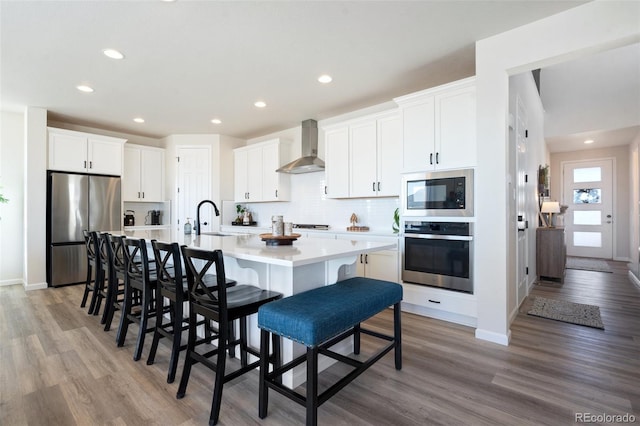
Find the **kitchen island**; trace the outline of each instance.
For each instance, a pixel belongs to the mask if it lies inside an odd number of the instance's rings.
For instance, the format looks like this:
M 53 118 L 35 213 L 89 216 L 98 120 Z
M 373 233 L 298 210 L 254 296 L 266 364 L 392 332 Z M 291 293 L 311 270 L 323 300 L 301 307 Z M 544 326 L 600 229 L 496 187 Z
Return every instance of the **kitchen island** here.
M 280 292 L 286 297 L 308 290 L 337 282 L 356 275 L 356 260 L 360 254 L 396 248 L 394 243 L 342 240 L 300 238 L 291 245 L 269 246 L 256 235 L 184 235 L 183 233 L 164 229 L 107 231 L 112 234 L 144 239 L 149 241 L 153 239 L 164 242 L 174 242 L 191 247 L 207 250 L 219 249 L 223 251 L 226 275 L 240 283 L 251 284 L 267 290 Z M 283 377 L 283 383 L 292 388 L 306 381 L 306 371 L 303 364 Z M 285 339 L 282 348 L 282 358 L 285 363 L 306 351 L 303 346 Z M 255 315 L 249 318 L 249 341 L 252 346 L 259 347 L 259 330 L 257 326 L 257 319 Z M 351 341 L 347 340 L 333 348 L 343 353 L 351 352 Z M 332 362 L 326 357 L 320 365 L 320 369 L 325 368 Z

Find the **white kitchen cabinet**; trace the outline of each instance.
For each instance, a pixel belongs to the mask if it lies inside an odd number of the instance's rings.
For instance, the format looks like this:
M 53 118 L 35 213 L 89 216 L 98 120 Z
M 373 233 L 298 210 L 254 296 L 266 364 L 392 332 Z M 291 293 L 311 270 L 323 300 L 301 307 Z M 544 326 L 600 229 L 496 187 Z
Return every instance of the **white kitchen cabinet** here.
M 477 300 L 475 295 L 458 292 L 432 287 L 403 282 L 403 310 L 417 314 L 470 326 L 475 326 L 477 317 Z
M 234 197 L 236 202 L 259 202 L 288 201 L 290 197 L 290 179 L 288 174 L 275 172 L 277 169 L 289 161 L 290 153 L 290 141 L 278 138 L 234 150 Z
M 127 144 L 124 149 L 124 168 L 122 184 L 123 201 L 161 202 L 164 198 L 164 149 L 137 145 L 131 145 Z
M 399 282 L 400 278 L 399 271 L 399 252 L 397 248 L 398 237 L 373 236 L 365 234 L 337 234 L 337 239 L 347 239 L 357 241 L 392 242 L 396 243 L 396 249 L 379 251 L 368 253 L 363 253 L 359 255 L 356 261 L 356 275 L 359 276 L 395 282 Z
M 325 135 L 327 196 L 331 198 L 346 198 L 392 196 L 398 196 L 400 192 L 401 155 L 402 149 L 401 124 L 398 114 L 396 110 L 366 117 L 326 129 Z
M 403 150 L 403 160 L 402 171 L 406 172 L 471 167 L 476 166 L 476 100 L 475 79 L 472 77 L 394 99 L 400 105 L 402 114 Z
M 364 254 L 360 254 L 357 264 L 357 270 L 356 274 L 359 276 L 394 282 L 398 282 L 399 278 L 399 271 L 398 250 L 387 250 Z
M 349 126 L 342 126 L 337 128 L 333 128 L 325 132 L 325 176 L 326 180 L 325 193 L 329 198 L 349 198 L 349 175 L 350 171 L 349 160 Z
M 54 170 L 98 174 L 118 176 L 122 175 L 123 159 L 123 145 L 127 140 L 118 138 L 62 129 L 48 128 L 48 169 Z

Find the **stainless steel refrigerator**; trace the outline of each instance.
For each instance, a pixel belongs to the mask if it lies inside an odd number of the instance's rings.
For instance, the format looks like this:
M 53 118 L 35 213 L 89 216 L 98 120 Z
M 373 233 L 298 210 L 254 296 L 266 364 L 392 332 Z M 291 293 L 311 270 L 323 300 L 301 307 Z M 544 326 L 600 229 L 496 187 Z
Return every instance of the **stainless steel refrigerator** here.
M 102 176 L 49 171 L 47 177 L 47 284 L 54 287 L 71 284 L 84 283 L 87 275 L 87 258 L 83 234 L 83 230 L 96 231 L 107 231 L 121 228 L 121 183 L 119 177 Z

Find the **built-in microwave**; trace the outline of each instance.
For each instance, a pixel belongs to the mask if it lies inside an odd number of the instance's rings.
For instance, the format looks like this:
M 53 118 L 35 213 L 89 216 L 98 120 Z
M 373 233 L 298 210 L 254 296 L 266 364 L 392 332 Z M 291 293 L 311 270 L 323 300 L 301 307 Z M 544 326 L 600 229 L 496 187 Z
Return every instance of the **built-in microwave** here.
M 406 217 L 428 217 L 432 216 L 449 217 L 474 217 L 473 191 L 474 187 L 474 169 L 461 169 L 459 170 L 422 172 L 402 175 L 402 215 Z

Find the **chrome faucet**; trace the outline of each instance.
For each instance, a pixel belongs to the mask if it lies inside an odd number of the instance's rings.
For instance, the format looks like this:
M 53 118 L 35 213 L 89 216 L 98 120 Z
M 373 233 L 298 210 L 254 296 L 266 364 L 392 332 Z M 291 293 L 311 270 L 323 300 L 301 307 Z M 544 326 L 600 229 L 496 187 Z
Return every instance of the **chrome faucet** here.
M 198 204 L 197 209 L 197 213 L 195 227 L 196 235 L 200 235 L 201 232 L 200 227 L 200 209 L 203 204 L 210 204 L 213 206 L 215 213 L 216 216 L 220 216 L 220 213 L 216 205 L 213 201 L 209 200 L 203 200 Z M 206 221 L 205 224 L 206 226 Z

